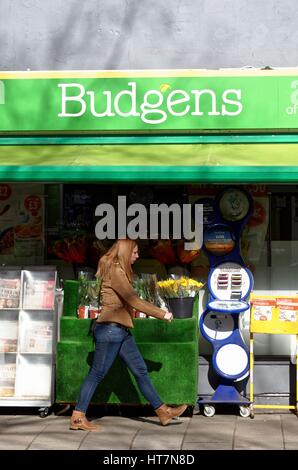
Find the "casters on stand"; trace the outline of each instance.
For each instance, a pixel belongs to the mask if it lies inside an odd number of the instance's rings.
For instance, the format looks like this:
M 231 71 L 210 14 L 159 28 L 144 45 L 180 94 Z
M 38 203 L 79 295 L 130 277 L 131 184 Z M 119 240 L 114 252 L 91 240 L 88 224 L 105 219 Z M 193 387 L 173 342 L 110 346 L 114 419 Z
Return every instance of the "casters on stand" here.
M 251 410 L 250 406 L 246 405 L 240 405 L 239 408 L 239 412 L 240 416 L 244 418 L 248 418 L 251 414 Z
M 41 407 L 43 408 L 39 408 L 38 412 L 40 417 L 43 418 L 47 417 L 48 416 L 50 411 L 49 407 Z
M 204 405 L 203 412 L 206 417 L 213 417 L 215 414 L 215 407 L 211 405 Z

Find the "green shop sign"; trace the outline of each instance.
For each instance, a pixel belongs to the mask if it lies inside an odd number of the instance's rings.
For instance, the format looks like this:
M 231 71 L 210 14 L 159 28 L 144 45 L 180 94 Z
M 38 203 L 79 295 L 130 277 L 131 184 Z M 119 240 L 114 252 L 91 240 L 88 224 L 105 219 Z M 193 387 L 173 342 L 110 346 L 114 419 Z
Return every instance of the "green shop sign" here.
M 298 71 L 294 69 L 244 71 L 236 70 L 208 71 L 198 70 L 180 71 L 90 72 L 0 72 L 0 132 L 104 132 L 185 131 L 261 129 L 298 129 Z

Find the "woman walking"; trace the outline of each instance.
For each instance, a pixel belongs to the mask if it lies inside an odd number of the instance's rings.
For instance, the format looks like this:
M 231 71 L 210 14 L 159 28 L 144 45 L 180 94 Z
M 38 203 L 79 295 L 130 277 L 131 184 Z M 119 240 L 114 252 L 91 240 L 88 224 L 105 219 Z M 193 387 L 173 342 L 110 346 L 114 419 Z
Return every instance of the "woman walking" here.
M 79 397 L 71 418 L 70 429 L 77 430 L 95 431 L 99 427 L 86 420 L 86 411 L 96 389 L 107 373 L 118 355 L 124 361 L 135 377 L 140 391 L 153 407 L 162 425 L 166 425 L 175 417 L 182 415 L 188 405 L 181 405 L 177 407 L 170 407 L 164 404 L 154 387 L 149 377 L 145 362 L 130 331 L 133 326 L 133 308 L 161 320 L 172 321 L 173 317 L 172 313 L 157 307 L 150 303 L 139 298 L 133 289 L 132 284 L 133 271 L 131 266 L 138 258 L 138 247 L 135 241 L 127 239 L 122 239 L 116 241 L 110 249 L 99 261 L 99 268 L 96 275 L 101 277 L 102 281 L 101 288 L 101 300 L 102 310 L 96 324 L 94 332 L 95 340 L 95 351 L 92 366 L 80 389 Z

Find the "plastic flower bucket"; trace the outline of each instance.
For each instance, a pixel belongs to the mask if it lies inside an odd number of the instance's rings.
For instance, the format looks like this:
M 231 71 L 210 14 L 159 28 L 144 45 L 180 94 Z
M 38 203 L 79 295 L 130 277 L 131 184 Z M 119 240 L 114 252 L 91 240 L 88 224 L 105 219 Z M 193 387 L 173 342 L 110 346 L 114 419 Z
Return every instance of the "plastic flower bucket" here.
M 174 318 L 187 318 L 192 317 L 193 312 L 194 298 L 195 297 L 182 297 L 180 298 L 170 298 L 168 299 L 169 309 L 173 314 Z

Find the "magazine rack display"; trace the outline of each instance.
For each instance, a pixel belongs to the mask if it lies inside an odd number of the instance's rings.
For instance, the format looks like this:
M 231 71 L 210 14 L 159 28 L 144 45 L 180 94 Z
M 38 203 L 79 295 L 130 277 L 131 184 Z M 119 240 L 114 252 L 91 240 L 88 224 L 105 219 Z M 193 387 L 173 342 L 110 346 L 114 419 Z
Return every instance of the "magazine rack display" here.
M 39 407 L 40 417 L 46 416 L 54 400 L 54 379 L 56 332 L 57 328 L 55 295 L 56 289 L 56 274 L 55 267 L 49 266 L 41 267 L 4 267 L 0 268 L 0 406 L 30 406 Z
M 199 399 L 198 403 L 203 405 L 205 416 L 212 417 L 215 413 L 215 404 L 235 404 L 239 405 L 241 416 L 248 417 L 250 413 L 249 401 L 237 391 L 237 384 L 249 376 L 249 359 L 248 350 L 241 336 L 239 329 L 239 313 L 249 309 L 248 299 L 253 286 L 253 278 L 251 272 L 245 267 L 240 251 L 240 238 L 243 227 L 252 213 L 253 204 L 250 195 L 241 188 L 229 187 L 217 195 L 212 212 L 213 217 L 204 217 L 204 250 L 209 258 L 210 270 L 208 279 L 209 297 L 207 308 L 200 319 L 200 329 L 202 336 L 213 346 L 212 365 L 213 369 L 218 378 L 218 384 L 211 400 Z

